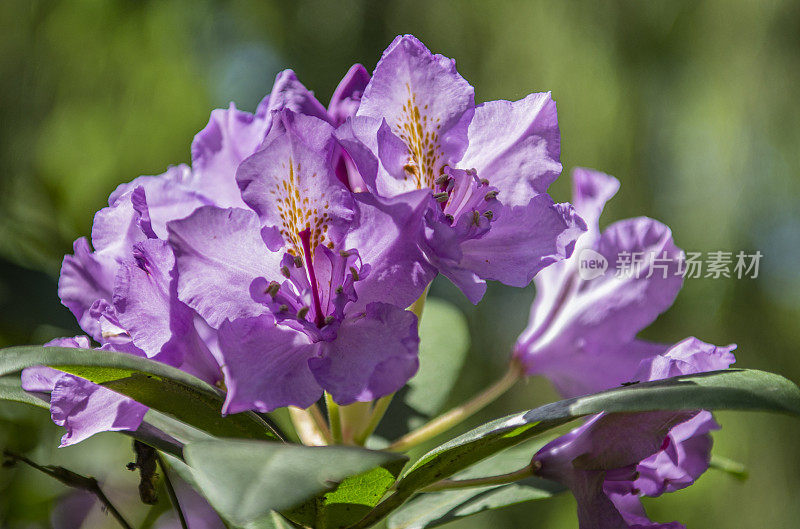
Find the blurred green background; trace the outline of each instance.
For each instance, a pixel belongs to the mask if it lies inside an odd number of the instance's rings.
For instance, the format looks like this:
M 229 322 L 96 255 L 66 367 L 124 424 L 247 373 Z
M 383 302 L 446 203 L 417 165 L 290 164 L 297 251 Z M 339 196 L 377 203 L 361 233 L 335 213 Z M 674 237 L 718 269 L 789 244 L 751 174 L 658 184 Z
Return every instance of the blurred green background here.
M 673 343 L 691 334 L 717 344 L 737 342 L 738 366 L 774 370 L 800 382 L 800 104 L 800 4 L 796 0 L 752 1 L 404 1 L 68 1 L 2 0 L 0 12 L 0 346 L 37 342 L 79 332 L 70 314 L 59 304 L 55 286 L 61 258 L 76 237 L 89 234 L 93 214 L 117 185 L 141 174 L 159 174 L 170 164 L 189 161 L 190 138 L 205 125 L 210 110 L 234 100 L 241 109 L 253 110 L 279 70 L 290 66 L 324 103 L 350 64 L 362 61 L 370 70 L 395 34 L 414 33 L 436 52 L 455 58 L 461 73 L 475 86 L 477 100 L 517 99 L 531 92 L 551 90 L 558 104 L 565 175 L 576 165 L 594 167 L 619 177 L 623 188 L 606 210 L 604 223 L 631 216 L 650 215 L 672 226 L 677 243 L 688 251 L 761 251 L 764 255 L 758 279 L 688 279 L 674 307 L 644 333 L 649 338 Z M 800 422 L 779 416 L 721 413 L 722 431 L 715 435 L 717 453 L 745 462 L 751 474 L 744 484 L 712 469 L 692 488 L 647 502 L 654 520 L 681 520 L 691 528 L 796 528 L 800 519 Z M 107 433 L 74 448 L 56 449 L 59 431 L 43 412 L 5 403 L 0 408 L 0 446 L 32 451 L 40 462 L 64 464 L 104 479 L 127 509 L 135 509 L 135 477 L 123 469 L 130 457 L 127 439 Z M 511 344 L 524 325 L 534 290 L 492 286 L 482 305 L 473 307 L 447 283 L 436 281 L 432 294 L 455 302 L 469 318 L 473 346 L 452 402 L 465 398 L 502 373 Z M 65 488 L 26 469 L 0 470 L 0 528 L 49 528 L 49 510 Z M 454 527 L 575 528 L 574 501 L 566 495 L 553 501 L 528 504 L 454 523 Z M 532 380 L 495 403 L 478 421 L 552 400 L 556 396 L 545 380 Z M 556 200 L 570 200 L 566 175 L 551 189 Z

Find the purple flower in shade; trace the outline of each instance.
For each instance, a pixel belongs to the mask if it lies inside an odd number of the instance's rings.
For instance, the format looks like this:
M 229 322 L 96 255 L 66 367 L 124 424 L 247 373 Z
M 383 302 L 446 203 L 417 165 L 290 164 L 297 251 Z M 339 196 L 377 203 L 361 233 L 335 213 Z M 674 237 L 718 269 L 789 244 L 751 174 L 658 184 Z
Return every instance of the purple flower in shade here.
M 424 203 L 385 204 L 375 196 L 354 194 L 336 177 L 333 162 L 335 151 L 331 125 L 317 118 L 285 110 L 273 113 L 274 121 L 263 148 L 240 165 L 237 176 L 244 202 L 252 209 L 202 207 L 185 219 L 169 223 L 170 241 L 177 256 L 178 298 L 198 312 L 218 333 L 228 392 L 224 412 L 233 413 L 248 409 L 267 411 L 289 405 L 308 407 L 327 390 L 339 404 L 371 400 L 398 390 L 418 369 L 416 317 L 402 308 L 414 302 L 434 275 L 408 232 L 418 229 Z
M 475 106 L 473 89 L 456 71 L 454 61 L 432 53 L 413 36 L 400 36 L 385 51 L 363 93 L 356 115 L 337 129 L 337 137 L 359 171 L 366 187 L 375 195 L 416 204 L 422 196 L 427 202 L 423 228 L 417 235 L 430 263 L 455 283 L 476 304 L 486 290 L 485 280 L 497 280 L 512 286 L 526 286 L 539 270 L 570 255 L 575 239 L 586 227 L 568 204 L 555 204 L 545 192 L 560 172 L 560 140 L 555 105 L 549 94 L 533 94 L 517 102 L 495 101 Z
M 317 116 L 330 122 L 346 119 L 359 95 L 359 70 L 355 66 L 345 78 L 331 105 L 331 115 L 297 79 L 293 72 L 287 70 L 278 74 L 271 94 L 261 102 L 254 115 L 233 107 L 213 111 L 207 126 L 197 134 L 192 144 L 192 167 L 181 165 L 172 167 L 160 176 L 143 176 L 120 186 L 109 196 L 109 206 L 96 214 L 92 232 L 92 242 L 80 237 L 74 244 L 74 254 L 64 257 L 59 283 L 59 294 L 63 302 L 75 315 L 84 331 L 104 349 L 129 353 L 171 364 L 212 383 L 222 378 L 217 332 L 194 311 L 178 300 L 174 275 L 175 257 L 167 242 L 167 222 L 186 217 L 201 206 L 245 207 L 236 179 L 236 170 L 241 162 L 259 148 L 269 131 L 272 112 L 287 108 Z M 51 393 L 53 419 L 68 429 L 62 443 L 72 444 L 100 431 L 137 429 L 146 408 L 88 381 L 47 368 L 30 368 L 22 376 L 27 390 Z M 89 338 L 55 340 L 48 345 L 89 348 Z
M 711 441 L 708 431 L 719 428 L 708 411 L 660 411 L 656 412 L 595 415 L 580 427 L 546 445 L 534 456 L 532 464 L 537 475 L 560 482 L 570 488 L 577 501 L 580 529 L 682 529 L 682 525 L 676 522 L 664 524 L 651 522 L 646 516 L 639 496 L 655 496 L 689 486 L 709 465 Z M 727 368 L 734 360 L 730 347 L 718 347 L 690 338 L 670 348 L 665 353 L 641 361 L 637 374 L 641 381 L 656 380 L 667 377 Z

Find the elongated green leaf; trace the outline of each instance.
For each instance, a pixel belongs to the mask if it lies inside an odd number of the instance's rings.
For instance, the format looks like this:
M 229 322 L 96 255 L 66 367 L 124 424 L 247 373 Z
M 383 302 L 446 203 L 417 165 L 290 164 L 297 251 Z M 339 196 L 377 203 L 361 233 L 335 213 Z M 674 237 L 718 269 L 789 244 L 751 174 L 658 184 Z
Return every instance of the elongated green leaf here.
M 442 409 L 460 373 L 470 342 L 469 331 L 465 317 L 453 304 L 437 298 L 429 298 L 426 302 L 419 329 L 420 341 L 420 369 L 408 384 L 409 390 L 405 397 L 406 404 L 423 417 L 412 418 L 411 427 L 418 427 L 426 418 L 431 417 Z
M 488 510 L 498 509 L 521 503 L 549 498 L 566 490 L 563 486 L 553 482 L 536 478 L 529 478 L 512 484 L 497 486 L 481 487 L 423 494 L 413 499 L 392 514 L 388 521 L 388 529 L 416 529 L 431 528 Z
M 34 396 L 26 392 L 21 388 L 19 377 L 0 377 L 0 400 L 5 400 L 23 403 L 47 409 L 49 409 L 49 404 L 45 401 Z
M 430 451 L 409 468 L 397 485 L 395 494 L 380 504 L 363 520 L 354 526 L 359 529 L 370 526 L 400 506 L 418 490 L 464 469 L 490 456 L 553 428 L 583 416 L 603 412 L 617 413 L 661 410 L 730 409 L 767 411 L 800 415 L 800 387 L 780 375 L 754 370 L 728 369 L 728 370 L 681 376 L 653 382 L 640 383 L 595 394 L 561 401 L 492 421 L 468 432 Z
M 800 388 L 782 376 L 755 370 L 728 369 L 723 371 L 681 376 L 614 389 L 587 396 L 564 400 L 490 422 L 436 448 L 421 458 L 408 470 L 398 486 L 399 490 L 418 489 L 455 473 L 491 455 L 550 429 L 583 416 L 603 412 L 634 412 L 673 409 L 731 409 L 769 411 L 800 415 Z
M 269 515 L 271 511 L 283 511 L 294 507 L 322 492 L 333 489 L 346 478 L 358 475 L 380 466 L 403 460 L 404 456 L 354 447 L 310 447 L 277 443 L 239 440 L 214 440 L 187 444 L 184 450 L 185 459 L 191 468 L 194 482 L 220 514 L 235 525 L 241 526 L 255 522 Z
M 567 489 L 563 486 L 554 482 L 536 478 L 529 478 L 510 484 L 479 487 L 422 494 L 408 502 L 390 516 L 388 520 L 388 529 L 416 529 L 431 528 L 487 510 L 497 509 L 524 502 L 546 499 Z M 537 442 L 528 442 L 504 451 L 485 460 L 455 475 L 455 479 L 469 479 L 493 476 L 518 470 L 529 464 L 532 456 L 545 443 Z
M 192 375 L 162 363 L 122 353 L 73 348 L 29 346 L 0 349 L 0 376 L 19 371 L 25 368 L 40 365 L 52 367 L 92 381 L 215 436 L 261 439 L 273 439 L 277 438 L 265 422 L 254 413 L 246 413 L 222 417 L 221 410 L 223 399 L 217 389 Z

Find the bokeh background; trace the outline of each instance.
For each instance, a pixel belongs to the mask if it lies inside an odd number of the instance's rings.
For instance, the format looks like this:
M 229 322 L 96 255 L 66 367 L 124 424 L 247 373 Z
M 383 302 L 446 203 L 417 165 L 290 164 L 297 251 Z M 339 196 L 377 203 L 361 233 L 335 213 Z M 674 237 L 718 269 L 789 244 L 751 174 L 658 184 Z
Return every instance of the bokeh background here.
M 3 0 L 0 4 L 0 346 L 40 342 L 79 331 L 55 295 L 59 263 L 75 238 L 89 233 L 93 214 L 117 185 L 141 174 L 160 174 L 168 165 L 189 161 L 190 138 L 205 125 L 210 110 L 235 101 L 240 108 L 253 111 L 278 71 L 290 66 L 324 103 L 350 64 L 362 61 L 370 70 L 395 34 L 414 33 L 434 51 L 456 58 L 460 72 L 475 86 L 477 100 L 516 99 L 535 91 L 551 91 L 558 104 L 565 174 L 551 190 L 556 200 L 569 200 L 569 170 L 577 164 L 601 169 L 620 178 L 623 188 L 605 211 L 604 223 L 631 216 L 649 215 L 671 225 L 678 245 L 689 251 L 760 251 L 764 254 L 758 279 L 688 279 L 674 307 L 645 332 L 645 337 L 673 343 L 691 334 L 717 344 L 737 342 L 738 366 L 773 370 L 800 382 L 800 120 L 800 4 L 795 0 L 620 1 L 616 2 L 536 1 L 204 1 Z M 646 502 L 654 520 L 681 520 L 691 528 L 796 528 L 800 519 L 800 422 L 776 415 L 720 413 L 723 430 L 715 435 L 716 453 L 744 462 L 751 474 L 745 483 L 712 469 L 693 488 Z M 25 450 L 44 463 L 62 464 L 102 478 L 126 509 L 135 510 L 135 476 L 123 469 L 131 457 L 127 439 L 104 433 L 74 448 L 56 449 L 59 432 L 44 412 L 4 403 L 0 407 L 0 446 Z M 463 399 L 503 372 L 511 344 L 524 325 L 535 289 L 513 289 L 493 284 L 481 306 L 474 307 L 445 282 L 436 281 L 432 294 L 458 304 L 470 322 L 472 346 L 452 402 Z M 49 528 L 52 508 L 67 489 L 25 468 L 0 470 L 0 528 Z M 552 529 L 576 527 L 573 499 L 566 495 L 552 501 L 527 504 L 457 522 L 453 527 L 538 527 Z M 532 380 L 504 397 L 473 423 L 552 400 L 556 396 L 545 380 Z M 113 526 L 99 513 L 90 526 Z

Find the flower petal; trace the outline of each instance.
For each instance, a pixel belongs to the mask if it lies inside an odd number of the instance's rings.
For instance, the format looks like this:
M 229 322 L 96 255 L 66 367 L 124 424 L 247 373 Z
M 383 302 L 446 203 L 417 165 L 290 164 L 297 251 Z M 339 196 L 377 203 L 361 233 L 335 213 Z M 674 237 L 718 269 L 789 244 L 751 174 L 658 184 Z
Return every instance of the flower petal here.
M 298 256 L 303 254 L 298 232 L 307 229 L 311 230 L 311 249 L 320 244 L 338 244 L 353 215 L 351 192 L 336 178 L 332 165 L 333 146 L 332 129 L 327 123 L 312 117 L 282 111 L 275 114 L 275 122 L 265 145 L 260 151 L 243 162 L 236 174 L 245 202 L 258 213 L 262 223 L 279 229 L 289 250 Z
M 474 90 L 456 71 L 454 61 L 439 55 L 434 55 L 418 40 L 413 35 L 398 36 L 386 50 L 376 67 L 371 80 L 365 90 L 356 116 L 370 117 L 380 120 L 385 119 L 394 134 L 405 142 L 410 156 L 417 168 L 416 177 L 408 179 L 405 191 L 426 187 L 433 188 L 432 183 L 443 165 L 456 163 L 462 156 L 467 146 L 467 126 L 474 112 Z M 392 177 L 403 180 L 405 174 L 393 172 Z
M 103 387 L 77 377 L 65 374 L 57 380 L 51 395 L 51 415 L 54 422 L 68 430 L 62 438 L 61 447 L 73 445 L 97 433 L 108 431 L 133 431 L 139 427 L 147 411 L 147 407 Z
M 491 185 L 500 190 L 500 201 L 509 206 L 525 206 L 534 195 L 544 193 L 561 172 L 560 153 L 560 137 L 555 103 L 549 93 L 536 93 L 514 102 L 501 100 L 487 102 L 477 106 L 468 130 L 469 144 L 465 153 L 458 166 L 465 169 L 476 169 L 480 178 L 488 179 Z
M 219 343 L 225 363 L 226 382 L 228 392 L 223 411 L 227 414 L 250 410 L 270 412 L 277 408 L 291 405 L 306 409 L 322 396 L 322 390 L 309 369 L 308 361 L 314 353 L 315 346 L 304 333 L 277 325 L 271 315 L 265 314 L 257 317 L 238 319 L 224 322 L 219 330 Z
M 419 364 L 418 349 L 417 318 L 413 313 L 385 303 L 370 303 L 364 315 L 344 320 L 334 341 L 321 344 L 320 356 L 309 359 L 309 366 L 320 385 L 327 390 L 338 404 L 345 405 L 358 401 L 371 401 L 399 390 L 416 373 Z
M 335 126 L 341 125 L 348 118 L 355 115 L 364 91 L 370 80 L 370 76 L 366 69 L 360 64 L 354 64 L 345 75 L 335 90 L 331 98 L 328 108 L 328 113 L 332 120 Z
M 511 286 L 525 287 L 539 271 L 553 263 L 570 256 L 577 236 L 586 228 L 569 204 L 554 204 L 548 195 L 542 194 L 531 199 L 527 206 L 501 207 L 495 212 L 496 217 L 487 233 L 482 237 L 465 241 L 460 245 L 464 256 L 458 266 L 471 271 L 484 280 L 496 280 Z
M 207 206 L 197 210 L 188 218 L 168 223 L 169 240 L 175 252 L 178 280 L 177 290 L 179 299 L 198 312 L 212 327 L 217 328 L 226 320 L 259 315 L 265 311 L 264 307 L 251 299 L 249 291 L 251 282 L 258 277 L 276 277 L 280 272 L 280 254 L 268 251 L 260 234 L 260 224 L 255 213 L 250 210 L 238 209 L 223 209 Z
M 423 190 L 404 195 L 403 200 L 390 203 L 371 194 L 365 193 L 356 195 L 356 213 L 351 230 L 347 234 L 343 243 L 343 247 L 357 249 L 363 263 L 369 266 L 369 276 L 356 284 L 358 300 L 353 310 L 362 310 L 369 303 L 379 301 L 406 308 L 417 299 L 436 275 L 436 271 L 426 260 L 419 247 L 418 241 L 422 220 L 421 211 L 427 207 L 429 193 Z

